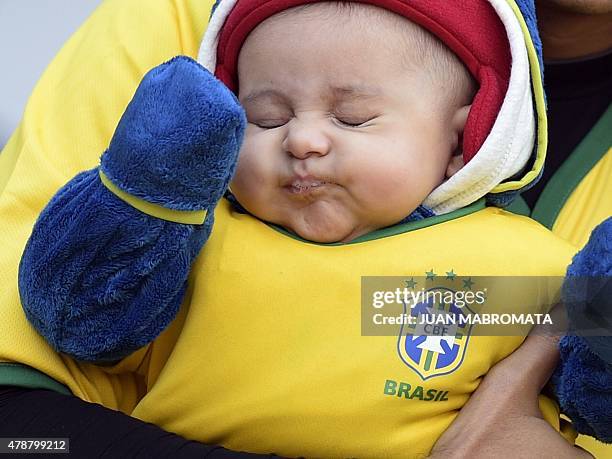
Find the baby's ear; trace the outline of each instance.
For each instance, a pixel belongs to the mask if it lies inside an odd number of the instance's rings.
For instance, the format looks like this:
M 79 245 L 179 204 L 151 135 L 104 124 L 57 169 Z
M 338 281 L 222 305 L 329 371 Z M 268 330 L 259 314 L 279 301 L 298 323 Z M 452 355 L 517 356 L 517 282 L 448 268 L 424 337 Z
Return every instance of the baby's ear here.
M 472 105 L 466 105 L 457 109 L 453 115 L 451 123 L 453 139 L 453 153 L 447 166 L 446 173 L 446 178 L 449 178 L 458 172 L 464 165 L 462 144 L 464 128 Z
M 463 159 L 463 155 L 460 153 L 452 156 L 447 166 L 446 173 L 446 178 L 450 178 L 460 170 L 465 164 Z

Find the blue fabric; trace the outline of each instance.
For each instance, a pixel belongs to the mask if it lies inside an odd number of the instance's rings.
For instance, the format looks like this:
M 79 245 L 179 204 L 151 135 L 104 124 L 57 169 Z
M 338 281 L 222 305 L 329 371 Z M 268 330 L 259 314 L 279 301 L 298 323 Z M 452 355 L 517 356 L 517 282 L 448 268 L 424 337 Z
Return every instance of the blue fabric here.
M 209 19 L 215 14 L 215 12 L 221 1 L 222 0 L 215 0 L 215 2 L 212 7 L 211 12 Z
M 540 67 L 541 76 L 543 77 L 543 69 L 544 71 L 542 48 L 542 44 L 537 25 L 536 12 L 535 6 L 533 0 L 514 0 L 521 12 L 528 29 L 537 54 Z
M 545 168 L 541 168 L 540 171 L 535 179 L 520 189 L 507 191 L 500 193 L 495 194 L 491 193 L 486 196 L 486 202 L 488 206 L 494 206 L 503 208 L 507 207 L 515 201 L 519 195 L 528 190 L 538 183 L 542 176 Z M 536 158 L 533 156 L 527 167 L 532 167 L 533 161 Z M 513 213 L 515 212 L 511 210 Z
M 568 270 L 563 289 L 563 302 L 566 307 L 569 320 L 570 330 L 567 336 L 563 337 L 560 343 L 561 360 L 553 377 L 553 383 L 563 412 L 569 416 L 578 432 L 593 436 L 604 442 L 612 443 L 612 217 L 594 229 L 587 245 L 575 256 Z
M 553 378 L 553 384 L 562 411 L 570 418 L 575 429 L 580 433 L 592 436 L 606 443 L 612 443 L 612 366 L 606 363 L 593 353 L 584 337 L 569 334 L 560 341 L 561 362 Z
M 182 301 L 191 264 L 210 234 L 214 219 L 214 207 L 225 191 L 234 171 L 246 123 L 244 112 L 228 89 L 196 62 L 186 57 L 178 57 L 148 72 L 142 81 L 118 126 L 109 148 L 102 156 L 101 166 L 108 177 L 123 190 L 147 200 L 173 209 L 205 209 L 209 211 L 203 225 L 188 225 L 169 222 L 141 213 L 112 194 L 100 181 L 97 168 L 77 175 L 55 195 L 39 217 L 24 251 L 19 269 L 19 286 L 22 304 L 29 320 L 55 349 L 82 360 L 102 362 L 120 359 L 154 339 L 174 318 Z
M 180 56 L 151 70 L 145 77 L 121 119 L 109 148 L 103 155 L 101 161 L 102 170 L 112 182 L 128 193 L 154 203 L 176 210 L 193 210 L 208 209 L 221 198 L 234 172 L 237 156 L 246 124 L 246 117 L 236 98 L 229 90 L 198 63 L 188 57 Z
M 436 215 L 431 209 L 423 205 L 419 205 L 413 212 L 398 223 L 400 224 L 417 221 L 432 217 Z

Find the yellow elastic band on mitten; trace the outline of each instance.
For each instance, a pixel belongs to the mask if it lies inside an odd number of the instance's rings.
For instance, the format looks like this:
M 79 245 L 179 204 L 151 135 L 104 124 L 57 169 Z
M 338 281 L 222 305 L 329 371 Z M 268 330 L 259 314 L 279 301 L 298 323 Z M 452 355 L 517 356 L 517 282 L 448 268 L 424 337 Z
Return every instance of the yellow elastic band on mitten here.
M 101 181 L 106 188 L 120 199 L 140 211 L 148 215 L 161 219 L 177 223 L 198 225 L 203 224 L 207 214 L 207 210 L 186 211 L 170 209 L 157 204 L 151 203 L 147 201 L 129 194 L 119 188 L 109 180 L 107 176 L 99 168 L 99 174 Z

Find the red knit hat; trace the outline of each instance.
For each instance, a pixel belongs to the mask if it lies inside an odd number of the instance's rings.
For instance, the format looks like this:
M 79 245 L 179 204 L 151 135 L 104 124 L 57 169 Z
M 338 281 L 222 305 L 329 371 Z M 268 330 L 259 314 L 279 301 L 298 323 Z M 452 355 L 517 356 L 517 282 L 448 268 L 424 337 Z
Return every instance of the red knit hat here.
M 487 137 L 494 123 L 507 91 L 510 74 L 511 53 L 505 29 L 496 12 L 487 0 L 372 0 L 360 2 L 380 7 L 398 14 L 423 27 L 436 36 L 460 58 L 479 84 L 463 133 L 463 158 L 466 163 L 472 159 Z M 297 6 L 322 0 L 238 0 L 224 23 L 218 42 L 215 75 L 233 91 L 238 91 L 237 70 L 238 55 L 245 39 L 254 28 L 266 19 L 281 11 Z

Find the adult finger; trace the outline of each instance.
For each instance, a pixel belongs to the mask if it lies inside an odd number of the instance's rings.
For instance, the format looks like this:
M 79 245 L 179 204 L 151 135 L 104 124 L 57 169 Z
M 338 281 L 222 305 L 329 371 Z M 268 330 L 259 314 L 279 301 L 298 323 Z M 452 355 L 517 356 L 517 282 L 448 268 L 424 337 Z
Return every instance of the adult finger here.
M 549 380 L 555 369 L 559 359 L 558 336 L 539 334 L 530 334 L 520 347 L 507 357 L 494 366 L 483 382 L 490 384 L 498 384 L 501 378 L 508 384 L 516 384 L 528 395 L 536 397 Z

